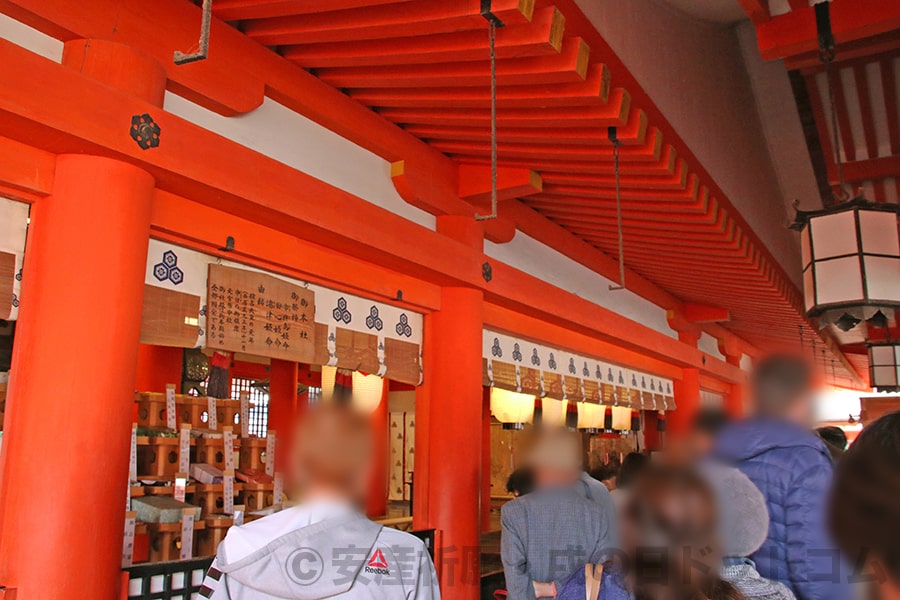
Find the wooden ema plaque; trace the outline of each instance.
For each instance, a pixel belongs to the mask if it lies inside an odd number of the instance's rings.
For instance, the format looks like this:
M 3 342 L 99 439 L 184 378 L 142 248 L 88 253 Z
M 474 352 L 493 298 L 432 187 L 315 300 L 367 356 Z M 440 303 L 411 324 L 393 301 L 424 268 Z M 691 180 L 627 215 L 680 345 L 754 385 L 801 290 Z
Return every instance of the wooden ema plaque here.
M 251 354 L 296 362 L 311 362 L 314 352 L 315 295 L 312 291 L 263 273 L 211 264 L 209 268 L 207 314 L 207 346 L 212 349 Z

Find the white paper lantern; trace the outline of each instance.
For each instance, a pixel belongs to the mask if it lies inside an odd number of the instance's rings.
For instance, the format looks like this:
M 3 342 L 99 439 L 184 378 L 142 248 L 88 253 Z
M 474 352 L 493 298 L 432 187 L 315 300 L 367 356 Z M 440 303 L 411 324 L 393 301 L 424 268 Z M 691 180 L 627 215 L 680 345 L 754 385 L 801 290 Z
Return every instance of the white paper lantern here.
M 523 429 L 525 424 L 532 422 L 534 413 L 535 396 L 511 391 L 495 387 L 491 387 L 490 406 L 492 415 L 501 423 L 504 429 Z
M 588 432 L 597 432 L 603 429 L 604 425 L 605 406 L 600 405 L 587 402 L 579 402 L 577 406 L 578 412 L 578 416 L 577 429 Z
M 893 392 L 900 391 L 900 343 L 885 342 L 887 343 L 874 343 L 869 345 L 870 379 L 870 385 L 882 392 Z
M 384 380 L 376 375 L 367 375 L 355 370 L 352 374 L 352 403 L 355 408 L 366 414 L 371 414 L 377 409 L 382 399 Z M 337 368 L 327 365 L 322 367 L 322 398 L 331 399 L 334 391 Z
M 612 429 L 618 431 L 630 431 L 632 424 L 631 420 L 632 418 L 632 409 L 628 407 L 614 406 L 612 409 Z
M 553 427 L 563 427 L 566 425 L 567 401 L 545 397 L 541 399 L 541 422 L 544 426 Z
M 895 309 L 900 307 L 900 234 L 898 230 L 898 204 L 870 203 L 860 198 L 822 211 L 798 212 L 794 228 L 800 231 L 805 305 L 808 316 L 817 317 L 825 323 L 833 323 L 846 330 L 880 312 L 890 319 Z

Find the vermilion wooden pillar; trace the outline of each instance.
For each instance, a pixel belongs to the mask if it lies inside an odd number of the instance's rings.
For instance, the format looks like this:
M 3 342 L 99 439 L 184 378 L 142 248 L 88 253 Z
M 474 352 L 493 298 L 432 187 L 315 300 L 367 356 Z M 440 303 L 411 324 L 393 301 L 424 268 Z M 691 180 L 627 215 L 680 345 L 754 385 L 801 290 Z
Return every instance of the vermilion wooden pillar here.
M 140 344 L 138 354 L 135 384 L 135 390 L 141 392 L 165 392 L 166 384 L 175 384 L 176 388 L 181 387 L 184 349 L 173 347 L 168 347 L 144 344 Z
M 677 409 L 667 413 L 667 431 L 676 436 L 683 434 L 690 430 L 695 415 L 699 407 L 700 399 L 700 387 L 699 370 L 692 368 L 682 369 L 682 379 L 674 382 L 674 397 Z
M 739 419 L 743 417 L 745 412 L 744 401 L 744 383 L 735 383 L 730 385 L 730 389 L 725 396 L 725 410 L 729 416 L 735 419 Z M 740 368 L 741 364 L 741 355 L 726 354 L 726 362 Z
M 480 507 L 482 492 L 482 313 L 483 299 L 480 290 L 457 288 L 444 288 L 441 300 L 442 309 L 425 318 L 434 322 L 430 332 L 437 342 L 428 346 L 432 355 L 426 358 L 427 375 L 431 380 L 428 390 L 428 434 L 424 438 L 430 442 L 428 468 L 428 524 L 442 532 L 442 553 L 439 577 L 443 596 L 451 600 L 476 600 L 479 596 Z
M 481 484 L 482 488 L 481 507 L 481 528 L 482 532 L 486 532 L 490 530 L 491 499 L 492 492 L 491 487 L 491 423 L 490 400 L 490 387 L 483 387 L 482 422 L 482 463 Z
M 379 517 L 387 514 L 388 480 L 389 443 L 389 407 L 388 403 L 389 381 L 385 378 L 380 403 L 370 416 L 370 420 L 373 444 L 372 452 L 373 456 L 373 464 L 366 505 L 366 513 L 372 517 Z
M 17 327 L 0 468 L 0 584 L 16 589 L 20 598 L 73 600 L 87 595 L 110 600 L 118 595 L 135 378 L 154 178 L 134 166 L 106 158 L 82 155 L 63 155 L 58 158 L 52 195 L 37 202 L 33 208 L 27 246 L 22 306 Z
M 290 361 L 271 359 L 269 372 L 270 384 L 269 388 L 268 429 L 276 431 L 276 470 L 283 473 L 287 464 L 293 440 L 293 433 L 296 427 L 298 399 L 297 389 L 298 377 L 298 364 Z
M 61 154 L 57 159 L 52 194 L 33 205 L 27 245 L 22 295 L 8 396 L 5 433 L 0 460 L 0 585 L 16 591 L 19 598 L 73 600 L 87 595 L 105 600 L 117 599 L 121 591 L 120 573 L 133 401 L 154 180 L 148 173 L 130 164 L 98 156 Z M 63 64 L 160 107 L 166 84 L 165 70 L 153 59 L 122 45 L 98 40 L 66 42 Z M 98 105 L 96 114 L 82 117 L 103 127 L 104 107 Z M 127 141 L 129 124 L 117 124 Z
M 480 527 L 482 488 L 483 387 L 482 382 L 482 361 L 483 293 L 476 288 L 442 288 L 441 309 L 425 317 L 425 384 L 417 393 L 416 404 L 417 434 L 416 438 L 415 511 L 423 510 L 425 515 L 416 514 L 416 526 L 435 527 L 442 537 L 440 552 L 439 577 L 443 597 L 452 600 L 477 600 L 480 595 Z M 437 232 L 480 250 L 483 243 L 483 231 L 480 223 L 470 217 L 442 216 L 437 219 Z M 422 444 L 427 444 L 427 473 L 422 473 L 422 455 L 418 453 Z

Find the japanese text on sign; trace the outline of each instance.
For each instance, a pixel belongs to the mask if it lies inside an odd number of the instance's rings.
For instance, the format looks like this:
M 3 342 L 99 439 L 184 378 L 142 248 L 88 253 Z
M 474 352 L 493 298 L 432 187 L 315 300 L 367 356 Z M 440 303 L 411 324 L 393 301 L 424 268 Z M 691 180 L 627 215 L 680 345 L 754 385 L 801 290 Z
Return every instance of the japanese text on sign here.
M 211 264 L 209 268 L 207 314 L 207 345 L 211 348 L 301 362 L 311 362 L 314 350 L 315 295 L 312 291 L 263 273 Z

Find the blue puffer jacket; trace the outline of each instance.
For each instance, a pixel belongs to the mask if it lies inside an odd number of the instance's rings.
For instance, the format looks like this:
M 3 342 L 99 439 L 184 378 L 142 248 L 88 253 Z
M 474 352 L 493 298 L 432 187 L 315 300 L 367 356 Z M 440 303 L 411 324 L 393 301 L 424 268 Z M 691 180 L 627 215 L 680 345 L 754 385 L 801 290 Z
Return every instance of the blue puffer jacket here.
M 783 582 L 790 587 L 799 600 L 846 600 L 852 596 L 846 583 L 849 571 L 841 562 L 826 529 L 826 510 L 833 472 L 832 460 L 824 442 L 812 433 L 795 425 L 779 421 L 759 419 L 749 419 L 732 425 L 722 432 L 714 451 L 718 458 L 737 467 L 757 486 L 766 498 L 770 517 L 769 535 L 763 546 L 751 557 L 763 577 Z

